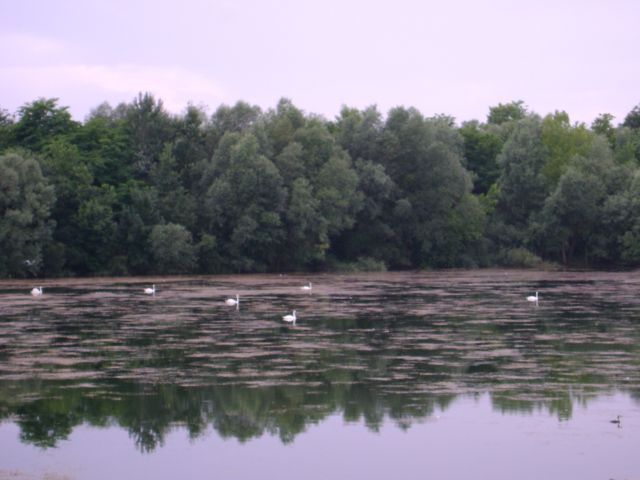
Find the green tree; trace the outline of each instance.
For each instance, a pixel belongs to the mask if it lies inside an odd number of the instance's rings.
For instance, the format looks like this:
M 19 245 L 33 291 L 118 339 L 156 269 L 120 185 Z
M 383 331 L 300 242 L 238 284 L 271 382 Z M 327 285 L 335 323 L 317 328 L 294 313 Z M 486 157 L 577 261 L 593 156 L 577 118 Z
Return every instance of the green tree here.
M 199 181 L 199 165 L 210 157 L 217 142 L 210 130 L 205 113 L 202 109 L 190 105 L 183 117 L 177 120 L 177 131 L 175 140 L 172 146 L 172 153 L 176 160 L 175 168 L 182 186 L 192 194 L 196 194 Z
M 362 111 L 351 108 L 343 107 L 335 126 L 336 131 L 335 134 L 338 144 L 349 153 L 352 159 L 356 160 L 360 159 L 374 161 L 379 161 L 380 146 L 384 124 L 382 117 L 374 105 Z
M 415 109 L 396 108 L 390 112 L 386 122 L 382 145 L 385 170 L 401 191 L 400 198 L 394 208 L 394 229 L 402 240 L 402 246 L 409 254 L 410 264 L 414 266 L 438 266 L 446 261 L 441 248 L 451 233 L 449 218 L 452 211 L 456 209 L 471 190 L 470 176 L 463 166 L 462 139 L 448 122 L 440 118 L 426 119 Z
M 196 247 L 196 251 L 200 273 L 207 274 L 214 274 L 222 271 L 223 261 L 219 253 L 218 243 L 216 237 L 205 233 L 202 236 Z
M 79 126 L 77 122 L 73 121 L 68 111 L 68 107 L 58 107 L 58 98 L 53 98 L 47 99 L 41 98 L 33 102 L 23 105 L 18 112 L 19 118 L 13 129 L 13 136 L 16 143 L 20 147 L 29 149 L 35 152 L 41 152 L 46 143 L 58 136 L 72 134 Z
M 501 125 L 505 123 L 524 119 L 527 115 L 527 110 L 522 100 L 514 101 L 505 104 L 499 103 L 498 106 L 490 107 L 490 111 L 487 120 L 489 124 Z
M 7 110 L 0 108 L 0 154 L 7 148 L 14 143 L 13 140 L 13 135 L 14 121 L 13 117 Z
M 574 156 L 578 155 L 585 156 L 588 152 L 594 140 L 593 134 L 588 130 L 584 124 L 571 125 L 567 112 L 556 112 L 547 116 L 542 120 L 541 140 L 546 150 L 547 154 L 543 173 L 552 185 L 555 185 Z
M 223 137 L 225 133 L 229 133 L 233 132 L 238 133 L 250 132 L 252 128 L 260 118 L 262 114 L 260 107 L 256 106 L 252 106 L 245 102 L 239 101 L 232 107 L 221 105 L 212 116 L 210 128 L 215 132 L 214 137 L 218 141 Z
M 330 246 L 328 234 L 328 221 L 320 214 L 320 202 L 314 197 L 312 186 L 306 178 L 297 178 L 292 184 L 290 196 L 285 215 L 287 228 L 287 232 L 285 244 L 287 248 L 283 252 L 284 263 L 282 268 L 295 270 L 313 267 L 314 263 L 324 262 L 326 252 Z
M 352 261 L 359 258 L 372 258 L 382 262 L 386 265 L 397 263 L 397 259 L 402 256 L 399 250 L 399 240 L 392 228 L 393 209 L 398 192 L 398 188 L 386 172 L 383 166 L 372 161 L 359 159 L 355 163 L 355 167 L 358 177 L 358 189 L 362 197 L 362 207 L 357 214 L 355 224 L 332 242 L 332 250 L 342 259 L 346 261 Z
M 548 190 L 547 181 L 542 172 L 547 160 L 547 151 L 541 139 L 542 131 L 542 124 L 538 119 L 530 118 L 519 123 L 505 144 L 497 160 L 502 170 L 499 181 L 500 189 L 500 196 L 496 209 L 507 223 L 521 229 L 526 228 L 531 214 L 540 210 L 544 203 Z
M 99 188 L 94 187 L 88 197 L 79 206 L 72 221 L 77 225 L 78 238 L 77 249 L 69 252 L 69 258 L 68 262 L 74 272 L 81 274 L 102 274 L 111 273 L 111 262 L 117 249 L 116 240 L 117 225 L 114 210 L 116 203 L 116 193 L 114 188 L 106 185 Z
M 611 148 L 615 147 L 615 128 L 612 123 L 614 116 L 608 113 L 604 113 L 599 115 L 591 124 L 591 128 L 593 132 L 606 138 L 610 144 Z
M 149 239 L 152 227 L 162 222 L 158 206 L 159 201 L 157 189 L 138 181 L 131 180 L 125 184 L 119 186 L 117 193 L 118 198 L 116 215 L 117 227 L 116 241 L 117 250 L 116 255 L 125 260 L 127 272 L 134 274 L 148 274 L 153 272 L 153 264 L 152 252 Z
M 54 191 L 42 174 L 39 164 L 35 159 L 14 153 L 0 156 L 0 277 L 12 276 L 23 277 L 29 274 L 37 274 L 43 263 L 43 248 L 49 241 L 53 226 L 50 220 L 50 212 L 55 199 Z
M 326 124 L 320 119 L 311 119 L 302 127 L 295 131 L 293 140 L 302 146 L 302 157 L 301 159 L 305 169 L 305 175 L 309 178 L 314 179 L 322 167 L 335 155 L 340 154 L 341 150 L 336 144 L 335 140 L 329 131 Z
M 124 120 L 124 128 L 129 140 L 129 161 L 132 166 L 137 177 L 145 180 L 148 176 L 152 168 L 157 162 L 166 142 L 172 141 L 175 134 L 175 125 L 165 109 L 161 100 L 157 100 L 149 93 L 141 93 L 126 110 L 126 116 Z
M 627 114 L 623 123 L 623 126 L 628 127 L 634 129 L 640 129 L 640 104 L 638 104 Z
M 355 216 L 362 207 L 362 194 L 358 190 L 358 177 L 350 162 L 348 155 L 344 153 L 332 156 L 322 167 L 318 173 L 316 188 L 317 188 L 316 197 L 318 201 L 318 207 L 321 214 L 327 222 L 327 226 L 329 235 L 337 235 L 342 231 L 352 227 L 355 221 Z
M 464 155 L 466 162 L 466 168 L 474 174 L 474 186 L 473 193 L 478 194 L 486 194 L 499 177 L 500 173 L 500 168 L 497 161 L 497 157 L 502 148 L 503 143 L 497 135 L 490 131 L 483 130 L 479 124 L 475 122 L 466 122 L 459 130 L 464 140 Z
M 634 129 L 624 126 L 620 126 L 615 133 L 615 144 L 614 149 L 616 161 L 621 164 L 633 164 L 640 167 L 640 129 Z
M 183 225 L 191 231 L 195 229 L 196 223 L 196 202 L 192 195 L 182 184 L 177 166 L 177 161 L 173 153 L 173 145 L 167 144 L 163 152 L 160 156 L 159 161 L 152 169 L 151 174 L 151 179 L 155 186 L 159 196 L 158 201 L 159 215 L 168 223 L 175 223 Z
M 83 158 L 85 163 L 92 173 L 96 185 L 108 184 L 114 186 L 125 183 L 132 178 L 134 173 L 133 166 L 130 161 L 130 138 L 126 130 L 125 121 L 122 115 L 118 114 L 107 104 L 103 104 L 93 111 L 79 130 L 75 131 L 70 141 L 77 146 Z
M 272 145 L 272 151 L 274 155 L 279 154 L 287 145 L 293 141 L 295 132 L 305 124 L 305 117 L 302 111 L 293 105 L 292 101 L 284 98 L 279 100 L 278 104 L 275 110 L 268 111 L 264 118 L 265 125 L 264 127 Z
M 154 267 L 155 272 L 162 274 L 175 274 L 188 273 L 192 272 L 196 264 L 196 257 L 191 234 L 184 226 L 177 224 L 167 224 L 165 225 L 155 225 L 151 231 L 150 237 L 151 249 L 153 253 Z
M 227 134 L 220 142 L 225 145 L 224 153 L 216 152 L 210 168 L 213 180 L 206 192 L 204 199 L 203 216 L 207 226 L 205 232 L 216 237 L 220 243 L 230 268 L 237 271 L 265 270 L 269 268 L 277 268 L 279 247 L 284 234 L 281 215 L 284 207 L 285 193 L 278 170 L 272 162 L 258 152 L 259 146 L 256 138 L 250 134 Z
M 579 252 L 585 264 L 595 258 L 605 260 L 610 259 L 611 252 L 607 252 L 609 239 L 614 233 L 605 229 L 605 225 L 613 225 L 605 216 L 607 202 L 611 194 L 624 188 L 625 179 L 623 170 L 614 164 L 607 141 L 603 139 L 583 157 L 579 156 L 574 159 L 560 179 L 555 189 L 546 200 L 541 215 L 543 226 L 540 233 L 550 251 L 558 253 L 563 264 L 571 263 Z
M 63 274 L 69 258 L 86 258 L 84 251 L 86 244 L 82 236 L 80 227 L 77 222 L 79 209 L 82 204 L 90 199 L 94 193 L 93 176 L 89 168 L 77 146 L 69 142 L 68 137 L 58 137 L 48 143 L 44 149 L 41 162 L 44 173 L 55 189 L 56 201 L 52 209 L 52 218 L 56 224 L 53 236 L 53 243 L 47 256 L 44 265 L 46 273 L 56 275 Z M 79 266 L 80 261 L 73 264 Z

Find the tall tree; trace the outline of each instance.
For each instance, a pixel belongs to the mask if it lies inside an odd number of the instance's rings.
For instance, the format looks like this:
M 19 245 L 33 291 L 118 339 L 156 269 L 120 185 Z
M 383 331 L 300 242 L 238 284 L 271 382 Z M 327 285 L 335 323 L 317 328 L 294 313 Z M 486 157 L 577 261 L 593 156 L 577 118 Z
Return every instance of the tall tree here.
M 141 93 L 127 109 L 124 127 L 129 139 L 130 161 L 138 178 L 147 179 L 152 167 L 157 163 L 166 142 L 172 141 L 175 134 L 173 121 L 165 110 L 161 100 L 157 100 L 149 93 Z
M 0 277 L 12 276 L 23 277 L 29 274 L 37 274 L 42 266 L 43 256 L 43 248 L 50 238 L 53 226 L 50 220 L 50 211 L 55 199 L 54 190 L 43 176 L 38 162 L 33 158 L 13 153 L 0 156 Z
M 591 128 L 593 132 L 606 138 L 610 144 L 612 148 L 615 146 L 615 128 L 612 123 L 614 116 L 608 113 L 604 113 L 599 115 L 591 124 Z
M 462 165 L 462 139 L 454 133 L 452 126 L 440 119 L 426 119 L 415 109 L 396 108 L 390 112 L 385 125 L 383 144 L 384 167 L 405 197 L 397 202 L 395 210 L 394 228 L 403 240 L 403 246 L 410 254 L 410 261 L 413 266 L 439 265 L 442 259 L 440 248 L 450 232 L 448 218 L 471 190 L 470 176 Z
M 566 112 L 557 112 L 548 115 L 542 120 L 541 141 L 546 149 L 547 155 L 543 172 L 551 185 L 555 185 L 574 156 L 578 155 L 585 156 L 589 151 L 594 140 L 593 134 L 588 130 L 584 124 L 571 125 L 569 117 Z
M 512 134 L 505 144 L 498 158 L 502 171 L 499 181 L 500 193 L 497 209 L 506 222 L 519 228 L 526 228 L 531 214 L 541 209 L 548 192 L 548 183 L 542 172 L 547 160 L 547 151 L 541 139 L 542 127 L 540 120 L 534 118 L 530 118 L 519 122 Z
M 638 104 L 627 114 L 623 123 L 623 126 L 628 127 L 634 129 L 640 129 L 640 104 Z
M 0 153 L 13 144 L 13 133 L 14 121 L 13 117 L 7 110 L 0 108 Z
M 360 159 L 374 161 L 379 161 L 379 154 L 380 146 L 384 124 L 382 117 L 375 106 L 371 106 L 362 111 L 353 108 L 343 107 L 336 122 L 335 129 L 335 134 L 338 144 L 347 151 L 353 160 Z
M 52 140 L 59 135 L 65 135 L 73 133 L 79 126 L 77 122 L 73 121 L 68 111 L 68 107 L 58 107 L 58 98 L 51 98 L 49 99 L 41 98 L 33 102 L 24 105 L 18 110 L 19 118 L 14 127 L 13 132 L 13 136 L 16 144 L 23 148 L 29 149 L 35 152 L 40 152 L 48 141 Z
M 500 168 L 497 161 L 497 157 L 501 150 L 503 145 L 502 141 L 495 133 L 482 129 L 478 122 L 465 122 L 459 130 L 464 140 L 464 154 L 466 161 L 466 168 L 474 174 L 474 186 L 473 193 L 478 194 L 486 194 L 499 177 L 500 173 Z
M 592 149 L 585 157 L 576 157 L 560 179 L 555 189 L 546 200 L 541 216 L 543 223 L 541 234 L 550 249 L 557 251 L 563 264 L 571 263 L 576 253 L 580 252 L 585 263 L 592 257 L 601 255 L 597 250 L 603 244 L 602 234 L 604 230 L 605 219 L 604 217 L 605 207 L 611 189 L 618 190 L 614 186 L 617 182 L 617 171 L 607 144 Z
M 280 175 L 272 162 L 258 152 L 258 143 L 255 137 L 250 134 L 228 134 L 235 144 L 229 145 L 225 155 L 215 156 L 213 170 L 218 172 L 206 193 L 204 200 L 204 218 L 207 223 L 206 233 L 215 236 L 220 242 L 226 256 L 229 268 L 236 271 L 251 271 L 277 268 L 279 247 L 283 237 L 282 215 L 285 196 Z
M 195 251 L 190 233 L 184 226 L 177 224 L 155 225 L 151 231 L 150 240 L 154 261 L 154 269 L 157 273 L 164 274 L 180 274 L 192 272 L 195 266 L 196 260 Z
M 508 122 L 522 120 L 527 116 L 527 109 L 521 99 L 517 101 L 513 101 L 505 104 L 499 103 L 498 106 L 490 107 L 490 111 L 487 120 L 488 123 L 498 125 Z

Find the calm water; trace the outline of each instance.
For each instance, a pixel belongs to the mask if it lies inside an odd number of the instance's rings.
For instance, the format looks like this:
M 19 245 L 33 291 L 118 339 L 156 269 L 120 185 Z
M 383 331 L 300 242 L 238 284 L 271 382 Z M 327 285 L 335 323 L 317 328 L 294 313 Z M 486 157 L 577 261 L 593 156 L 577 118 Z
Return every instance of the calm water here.
M 566 273 L 493 270 L 489 271 L 301 276 L 259 276 L 43 281 L 44 296 L 30 297 L 32 284 L 0 281 L 0 478 L 302 478 L 525 478 L 640 479 L 640 273 Z M 223 299 L 240 294 L 240 308 L 226 306 Z M 296 309 L 296 325 L 284 324 L 280 318 Z M 151 282 L 157 284 L 155 297 L 142 293 Z M 539 290 L 539 305 L 525 300 Z M 314 282 L 311 292 L 299 289 L 308 281 Z M 620 426 L 609 422 L 621 414 Z

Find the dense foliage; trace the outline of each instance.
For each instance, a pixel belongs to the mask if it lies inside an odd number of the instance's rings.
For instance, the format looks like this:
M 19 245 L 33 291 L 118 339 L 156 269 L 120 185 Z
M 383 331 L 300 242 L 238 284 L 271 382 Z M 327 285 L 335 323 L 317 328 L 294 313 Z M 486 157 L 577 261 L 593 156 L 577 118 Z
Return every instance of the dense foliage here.
M 532 265 L 544 260 L 570 265 L 620 267 L 640 265 L 640 104 L 631 110 L 622 123 L 615 127 L 611 114 L 602 114 L 589 126 L 572 122 L 564 111 L 541 116 L 528 111 L 521 101 L 490 107 L 486 123 L 470 121 L 458 126 L 450 116 L 425 117 L 414 108 L 393 108 L 384 118 L 374 106 L 361 110 L 345 107 L 334 121 L 305 113 L 285 99 L 268 112 L 242 102 L 218 108 L 211 117 L 192 105 L 181 116 L 170 115 L 153 95 L 141 94 L 129 104 L 99 106 L 80 124 L 54 99 L 40 99 L 25 105 L 14 115 L 0 109 L 0 276 L 254 272 L 338 269 L 364 269 Z

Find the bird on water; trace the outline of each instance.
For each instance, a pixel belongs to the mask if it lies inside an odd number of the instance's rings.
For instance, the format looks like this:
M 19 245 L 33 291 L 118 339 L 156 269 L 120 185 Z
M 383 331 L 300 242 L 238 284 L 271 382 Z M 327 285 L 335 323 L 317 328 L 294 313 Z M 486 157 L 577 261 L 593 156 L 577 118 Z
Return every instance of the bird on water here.
M 296 320 L 296 310 L 293 310 L 292 314 L 290 315 L 286 315 L 282 317 L 282 320 L 285 322 L 291 323 L 295 324 Z
M 237 293 L 235 299 L 231 298 L 229 298 L 225 300 L 225 304 L 230 306 L 234 306 L 238 307 L 240 302 L 239 301 L 239 296 Z
M 32 296 L 40 296 L 43 294 L 43 290 L 41 286 L 38 288 L 39 287 L 34 287 L 30 292 Z

